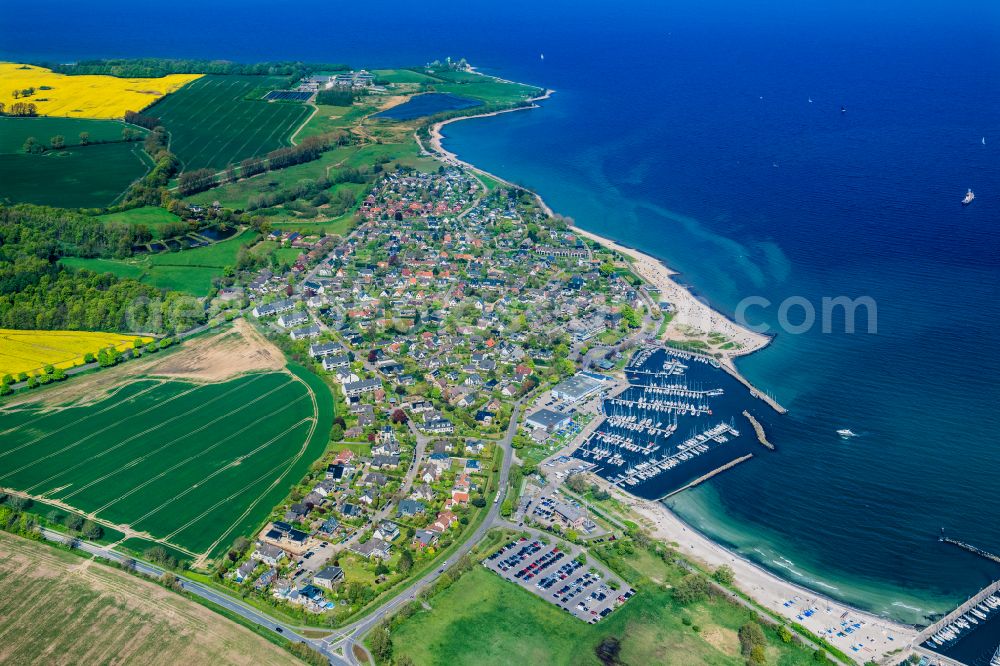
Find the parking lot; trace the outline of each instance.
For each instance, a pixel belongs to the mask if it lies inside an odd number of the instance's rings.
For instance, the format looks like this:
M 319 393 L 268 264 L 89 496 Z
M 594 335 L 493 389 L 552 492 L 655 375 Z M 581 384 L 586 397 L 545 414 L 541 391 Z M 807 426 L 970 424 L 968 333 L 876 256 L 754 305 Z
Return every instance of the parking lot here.
M 616 576 L 601 567 L 580 563 L 576 558 L 581 550 L 567 543 L 545 544 L 537 536 L 518 539 L 509 543 L 484 561 L 484 565 L 495 573 L 569 612 L 582 621 L 595 624 L 634 595 L 634 591 Z

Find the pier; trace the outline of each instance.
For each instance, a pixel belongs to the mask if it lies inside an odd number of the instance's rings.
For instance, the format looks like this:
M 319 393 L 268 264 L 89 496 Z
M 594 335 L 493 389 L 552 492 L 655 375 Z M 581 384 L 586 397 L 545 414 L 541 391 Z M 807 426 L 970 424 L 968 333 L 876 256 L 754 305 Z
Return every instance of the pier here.
M 660 500 L 666 499 L 683 491 L 694 487 L 727 470 L 732 468 L 741 463 L 752 458 L 754 454 L 747 454 L 711 471 L 704 475 L 692 481 L 684 486 L 669 493 L 660 498 Z
M 931 650 L 935 658 L 943 658 L 932 646 L 926 645 L 930 638 L 969 613 L 986 599 L 1000 591 L 1000 579 L 981 590 L 937 622 L 921 631 L 914 641 L 914 645 L 924 646 L 923 650 Z M 946 663 L 955 663 L 945 657 Z
M 758 440 L 762 445 L 771 450 L 775 450 L 775 446 L 767 440 L 763 426 L 745 409 L 742 413 L 750 422 L 756 434 Z

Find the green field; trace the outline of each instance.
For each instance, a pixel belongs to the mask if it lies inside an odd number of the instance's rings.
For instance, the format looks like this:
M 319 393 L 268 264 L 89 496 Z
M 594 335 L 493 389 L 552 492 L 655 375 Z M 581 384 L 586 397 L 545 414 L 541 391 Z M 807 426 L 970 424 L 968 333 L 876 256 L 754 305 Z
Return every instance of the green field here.
M 149 167 L 149 159 L 142 149 L 142 143 L 111 143 L 74 147 L 38 155 L 18 154 L 0 154 L 0 201 L 20 202 L 71 208 L 97 208 L 108 206 L 126 190 L 133 181 L 143 176 Z
M 158 228 L 166 224 L 181 222 L 181 218 L 163 208 L 155 206 L 147 206 L 98 216 L 102 222 L 138 225 L 143 225 L 147 227 L 156 239 L 162 237 L 158 232 Z
M 371 72 L 377 77 L 379 81 L 384 83 L 411 84 L 427 83 L 434 82 L 436 78 L 425 73 L 411 69 L 384 69 Z
M 311 108 L 303 104 L 273 103 L 247 98 L 272 87 L 282 87 L 286 82 L 281 78 L 269 77 L 208 75 L 196 80 L 162 99 L 143 113 L 159 118 L 171 135 L 170 148 L 187 170 L 207 167 L 219 169 L 248 157 L 264 154 L 279 147 L 290 145 L 289 137 L 310 113 Z
M 0 485 L 62 503 L 115 525 L 124 525 L 193 555 L 215 555 L 226 550 L 236 536 L 245 535 L 258 526 L 324 449 L 332 422 L 332 396 L 321 380 L 296 365 L 287 372 L 252 373 L 221 383 L 207 384 L 137 377 L 123 383 L 111 396 L 86 404 L 45 411 L 36 403 L 0 411 Z
M 80 132 L 88 132 L 90 143 L 117 142 L 121 140 L 123 130 L 127 125 L 122 122 L 111 120 L 99 120 L 76 118 L 46 117 L 22 118 L 3 116 L 0 120 L 0 153 L 21 153 L 23 145 L 28 137 L 33 137 L 40 143 L 47 145 L 53 136 L 62 135 L 67 146 L 80 145 Z M 146 132 L 140 128 L 129 126 L 135 131 Z
M 213 278 L 221 276 L 223 267 L 234 265 L 240 248 L 256 239 L 256 232 L 247 230 L 235 237 L 206 246 L 174 252 L 165 252 L 144 255 L 126 260 L 66 257 L 60 260 L 62 264 L 74 268 L 91 270 L 100 273 L 109 272 L 119 277 L 139 279 L 143 283 L 162 289 L 182 291 L 199 297 L 207 295 L 212 287 Z
M 555 606 L 477 565 L 447 589 L 428 600 L 432 610 L 419 612 L 393 629 L 394 656 L 407 655 L 418 665 L 474 663 L 483 666 L 517 663 L 557 665 L 601 665 L 593 650 L 606 637 L 613 636 L 621 640 L 621 664 L 651 664 L 741 666 L 747 662 L 740 654 L 737 630 L 752 617 L 749 611 L 716 597 L 688 606 L 679 606 L 667 591 L 647 582 L 636 596 L 596 625 L 588 625 Z M 794 644 L 783 644 L 773 632 L 768 632 L 767 664 L 782 666 L 794 666 L 813 662 L 811 652 Z M 657 573 L 665 578 L 662 562 L 656 563 Z
M 433 82 L 433 89 L 437 92 L 451 93 L 459 96 L 476 98 L 488 103 L 513 103 L 542 93 L 542 89 L 524 84 L 500 81 L 487 76 L 467 72 L 450 71 L 446 72 L 435 72 L 434 76 L 441 80 Z

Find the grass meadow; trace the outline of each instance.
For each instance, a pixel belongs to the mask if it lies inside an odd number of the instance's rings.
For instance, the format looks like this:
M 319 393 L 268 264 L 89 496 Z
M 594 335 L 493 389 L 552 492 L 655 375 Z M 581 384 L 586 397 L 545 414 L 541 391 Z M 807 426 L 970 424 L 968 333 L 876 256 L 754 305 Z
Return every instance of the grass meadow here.
M 155 206 L 146 206 L 97 216 L 98 220 L 108 223 L 143 225 L 147 227 L 155 238 L 162 238 L 162 235 L 158 232 L 158 228 L 166 224 L 181 222 L 181 218 L 161 207 Z
M 234 538 L 256 528 L 324 449 L 332 422 L 332 395 L 319 379 L 297 366 L 286 372 L 255 372 L 224 382 L 207 384 L 157 378 L 136 378 L 119 386 L 113 394 L 88 404 L 74 404 L 58 410 L 44 410 L 36 403 L 0 411 L 0 485 L 69 506 L 116 525 L 125 525 L 191 555 L 224 553 Z
M 640 550 L 628 561 L 631 581 L 641 580 L 638 594 L 596 625 L 587 624 L 548 602 L 477 565 L 448 588 L 428 600 L 432 609 L 419 612 L 393 629 L 394 656 L 407 655 L 418 665 L 470 663 L 486 666 L 520 663 L 601 666 L 594 650 L 603 639 L 612 635 L 621 641 L 620 664 L 644 664 L 742 666 L 747 662 L 741 655 L 737 633 L 741 625 L 751 619 L 750 612 L 717 596 L 685 606 L 678 604 L 663 584 L 676 583 L 683 572 Z M 768 665 L 793 666 L 812 662 L 812 653 L 801 646 L 782 643 L 774 632 L 768 632 Z
M 254 240 L 257 236 L 255 232 L 248 230 L 231 238 L 206 246 L 174 252 L 162 252 L 125 260 L 66 257 L 60 260 L 62 264 L 73 268 L 90 270 L 101 273 L 109 272 L 119 277 L 137 279 L 146 284 L 163 289 L 181 291 L 199 297 L 207 296 L 212 287 L 212 279 L 221 275 L 224 266 L 234 265 L 240 248 Z
M 159 117 L 171 136 L 171 150 L 182 161 L 185 170 L 204 168 L 221 169 L 228 165 L 290 144 L 289 137 L 310 113 L 311 108 L 302 104 L 270 102 L 255 99 L 267 89 L 282 86 L 285 80 L 275 77 L 210 75 L 203 77 L 157 103 L 147 111 L 148 115 Z

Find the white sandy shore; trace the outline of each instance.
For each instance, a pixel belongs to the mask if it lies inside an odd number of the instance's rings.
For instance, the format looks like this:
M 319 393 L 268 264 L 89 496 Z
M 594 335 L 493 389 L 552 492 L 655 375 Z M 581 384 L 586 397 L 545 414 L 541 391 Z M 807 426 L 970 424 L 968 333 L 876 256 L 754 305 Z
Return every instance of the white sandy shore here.
M 652 525 L 651 535 L 662 542 L 678 544 L 680 552 L 713 568 L 726 564 L 734 570 L 736 582 L 740 589 L 766 608 L 809 629 L 861 663 L 871 660 L 879 661 L 887 654 L 909 648 L 918 634 L 916 629 L 853 608 L 783 579 L 724 548 L 689 527 L 661 503 L 636 499 L 611 486 L 604 484 L 608 489 Z M 836 635 L 842 630 L 842 623 L 846 623 L 853 629 L 852 633 L 841 636 Z M 815 609 L 810 618 L 801 614 L 810 609 Z M 853 628 L 854 623 L 862 624 L 860 628 Z M 793 605 L 785 606 L 788 601 L 793 601 Z
M 684 340 L 678 331 L 683 328 L 705 333 L 718 332 L 737 344 L 739 349 L 721 351 L 724 361 L 731 365 L 733 357 L 749 354 L 766 346 L 771 338 L 741 326 L 699 299 L 691 292 L 672 279 L 677 273 L 655 258 L 632 248 L 626 247 L 575 226 L 572 230 L 578 234 L 632 258 L 634 271 L 659 291 L 660 299 L 672 303 L 676 309 L 676 314 L 668 329 L 668 339 Z
M 598 479 L 611 492 L 630 506 L 650 524 L 652 537 L 667 543 L 676 543 L 685 556 L 713 567 L 727 564 L 734 569 L 737 586 L 763 606 L 821 636 L 861 663 L 870 660 L 880 661 L 887 654 L 909 648 L 918 634 L 915 629 L 858 610 L 783 579 L 737 555 L 690 528 L 663 504 L 639 499 Z M 741 326 L 702 301 L 672 278 L 676 273 L 654 257 L 574 226 L 573 232 L 632 258 L 634 271 L 659 290 L 660 300 L 671 302 L 677 311 L 668 331 L 667 338 L 684 339 L 679 329 L 720 333 L 739 345 L 739 349 L 723 351 L 722 365 L 749 388 L 755 390 L 735 369 L 733 358 L 764 348 L 770 341 L 769 337 Z M 454 118 L 437 123 L 430 128 L 430 147 L 435 156 L 447 163 L 463 166 L 508 185 L 514 184 L 464 161 L 442 146 L 442 126 L 470 118 L 491 116 L 512 111 L 535 108 L 534 102 L 546 99 L 555 91 L 548 90 L 545 94 L 531 100 L 532 105 L 498 112 Z M 553 211 L 536 192 L 540 207 L 549 215 L 554 215 Z M 849 620 L 853 631 L 843 636 L 836 635 Z M 763 399 L 780 411 L 785 411 L 777 403 L 762 395 Z M 816 609 L 810 617 L 800 615 L 809 609 Z M 862 624 L 854 630 L 853 623 Z

